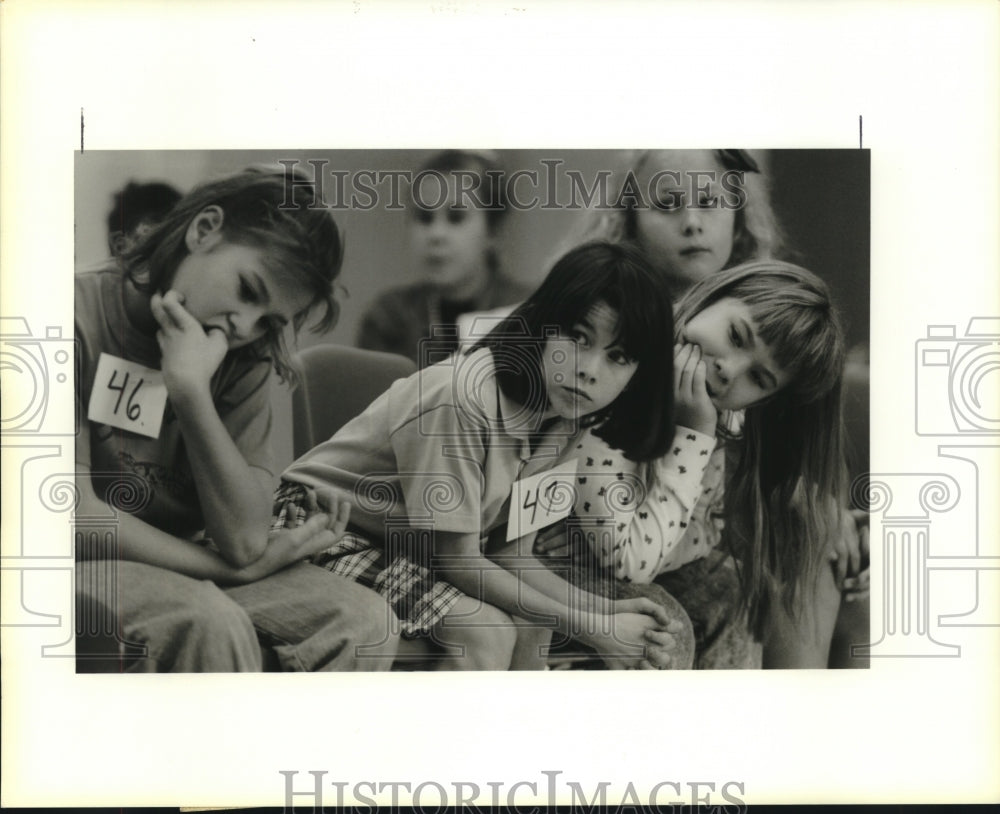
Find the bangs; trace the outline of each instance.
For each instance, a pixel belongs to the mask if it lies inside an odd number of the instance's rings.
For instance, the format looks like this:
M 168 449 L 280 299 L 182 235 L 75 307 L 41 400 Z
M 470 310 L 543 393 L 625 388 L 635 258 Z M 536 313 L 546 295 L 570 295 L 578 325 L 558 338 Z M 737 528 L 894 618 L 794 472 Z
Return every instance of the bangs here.
M 562 332 L 567 332 L 584 319 L 602 302 L 615 312 L 614 342 L 633 360 L 642 361 L 649 358 L 651 351 L 649 338 L 662 332 L 662 327 L 655 324 L 654 316 L 649 301 L 650 292 L 648 284 L 635 275 L 628 274 L 614 275 L 604 275 L 599 279 L 591 280 L 587 274 L 580 274 L 564 288 L 561 295 L 555 302 L 550 316 Z
M 788 388 L 804 402 L 811 402 L 825 395 L 834 385 L 841 372 L 844 352 L 842 340 L 836 322 L 830 318 L 829 305 L 813 301 L 793 289 L 773 289 L 741 297 L 750 309 L 759 336 L 768 347 L 778 365 L 790 374 L 792 382 Z
M 757 333 L 776 361 L 789 375 L 788 392 L 802 404 L 814 402 L 833 391 L 842 376 L 845 356 L 843 332 L 837 310 L 833 305 L 826 284 L 812 272 L 790 263 L 774 260 L 759 260 L 720 271 L 703 279 L 692 287 L 677 306 L 676 324 L 682 326 L 704 309 L 724 298 L 732 298 L 742 302 L 749 310 Z
M 527 338 L 534 368 L 527 377 L 522 369 L 511 371 L 497 370 L 499 385 L 506 396 L 523 405 L 535 405 L 538 399 L 530 381 L 542 381 L 542 350 L 554 329 L 566 334 L 602 304 L 614 312 L 613 341 L 631 361 L 638 363 L 627 388 L 619 393 L 612 403 L 585 418 L 585 426 L 593 426 L 596 436 L 634 461 L 651 460 L 665 453 L 673 439 L 672 337 L 673 333 L 672 303 L 667 285 L 641 252 L 627 244 L 596 241 L 578 246 L 559 259 L 533 294 L 468 352 L 487 347 L 497 361 L 512 344 L 522 348 Z
M 298 224 L 290 224 L 283 229 L 263 228 L 256 226 L 240 228 L 234 236 L 238 240 L 244 241 L 261 251 L 263 265 L 280 285 L 306 290 L 310 295 L 310 304 L 295 316 L 294 323 L 296 331 L 303 326 L 314 308 L 324 306 L 313 330 L 322 332 L 332 327 L 339 315 L 337 305 L 330 295 L 333 285 L 332 280 L 342 261 L 343 244 L 331 219 L 329 228 L 321 219 L 313 228 L 326 229 L 330 233 L 322 243 L 325 252 L 316 252 L 314 244 L 318 241 L 307 239 L 301 229 L 293 230 Z

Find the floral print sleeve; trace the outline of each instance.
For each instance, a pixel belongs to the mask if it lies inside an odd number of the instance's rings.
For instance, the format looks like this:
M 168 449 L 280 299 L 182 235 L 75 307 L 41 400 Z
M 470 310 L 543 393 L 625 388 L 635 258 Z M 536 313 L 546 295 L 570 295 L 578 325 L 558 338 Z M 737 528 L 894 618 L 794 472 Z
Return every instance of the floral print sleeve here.
M 613 566 L 616 578 L 636 582 L 650 582 L 657 574 L 697 558 L 711 549 L 709 528 L 714 529 L 709 517 L 709 498 L 716 490 L 713 482 L 707 488 L 702 482 L 717 461 L 715 437 L 678 426 L 672 448 L 661 458 L 647 465 L 638 465 L 587 432 L 576 449 L 579 459 L 574 520 L 592 551 L 602 564 Z M 694 517 L 699 533 L 692 536 Z
M 684 533 L 671 554 L 664 562 L 659 572 L 673 571 L 688 563 L 706 556 L 721 543 L 724 524 L 724 473 L 725 457 L 724 448 L 720 445 L 711 454 L 700 484 L 701 492 Z

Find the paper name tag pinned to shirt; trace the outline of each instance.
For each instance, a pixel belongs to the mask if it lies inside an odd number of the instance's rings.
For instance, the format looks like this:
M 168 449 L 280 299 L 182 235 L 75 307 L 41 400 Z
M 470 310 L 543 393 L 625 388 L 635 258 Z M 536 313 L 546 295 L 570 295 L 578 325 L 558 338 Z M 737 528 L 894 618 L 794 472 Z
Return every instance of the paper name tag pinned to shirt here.
M 574 482 L 579 462 L 575 459 L 514 483 L 511 490 L 510 509 L 507 524 L 507 542 L 515 540 L 568 516 L 574 507 L 575 493 Z
M 154 438 L 159 436 L 167 398 L 167 390 L 161 372 L 106 353 L 101 353 L 88 407 L 88 419 L 97 422 Z

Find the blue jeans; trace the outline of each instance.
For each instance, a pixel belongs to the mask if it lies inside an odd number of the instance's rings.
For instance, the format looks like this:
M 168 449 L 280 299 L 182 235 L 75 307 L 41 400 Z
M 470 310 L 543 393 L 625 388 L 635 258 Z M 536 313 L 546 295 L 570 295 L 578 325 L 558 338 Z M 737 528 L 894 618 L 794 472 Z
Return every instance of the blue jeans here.
M 265 653 L 275 669 L 294 671 L 388 670 L 394 653 L 390 607 L 375 592 L 309 563 L 300 563 L 252 584 L 224 589 L 207 580 L 194 579 L 168 570 L 137 562 L 100 560 L 77 563 L 77 669 L 81 672 L 237 672 L 262 670 Z
M 754 639 L 741 606 L 741 589 L 735 562 L 725 550 L 715 549 L 708 557 L 691 562 L 674 571 L 661 574 L 653 584 L 663 589 L 680 602 L 692 621 L 695 638 L 695 669 L 759 669 L 762 665 L 762 645 Z

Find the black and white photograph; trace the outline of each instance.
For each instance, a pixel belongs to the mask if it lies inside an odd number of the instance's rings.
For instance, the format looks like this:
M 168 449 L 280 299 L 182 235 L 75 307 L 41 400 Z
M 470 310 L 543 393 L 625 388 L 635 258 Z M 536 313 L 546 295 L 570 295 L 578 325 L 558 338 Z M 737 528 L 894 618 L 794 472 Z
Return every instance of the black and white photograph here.
M 159 4 L 8 0 L 0 5 L 0 351 L 2 455 L 2 806 L 9 807 L 327 808 L 604 806 L 651 812 L 705 804 L 739 812 L 760 804 L 992 802 L 998 800 L 1000 579 L 995 493 L 1000 479 L 1000 268 L 998 178 L 1000 10 L 988 0 L 943 4 L 698 2 L 583 4 L 473 0 Z
M 428 670 L 825 668 L 868 665 L 868 526 L 864 506 L 850 505 L 850 478 L 867 472 L 869 160 L 866 150 L 746 150 L 500 151 L 450 149 L 308 153 L 90 151 L 76 156 L 77 261 L 100 258 L 77 274 L 74 324 L 79 350 L 76 400 L 88 423 L 77 437 L 77 492 L 117 524 L 110 535 L 93 526 L 77 542 L 77 670 L 178 672 Z

